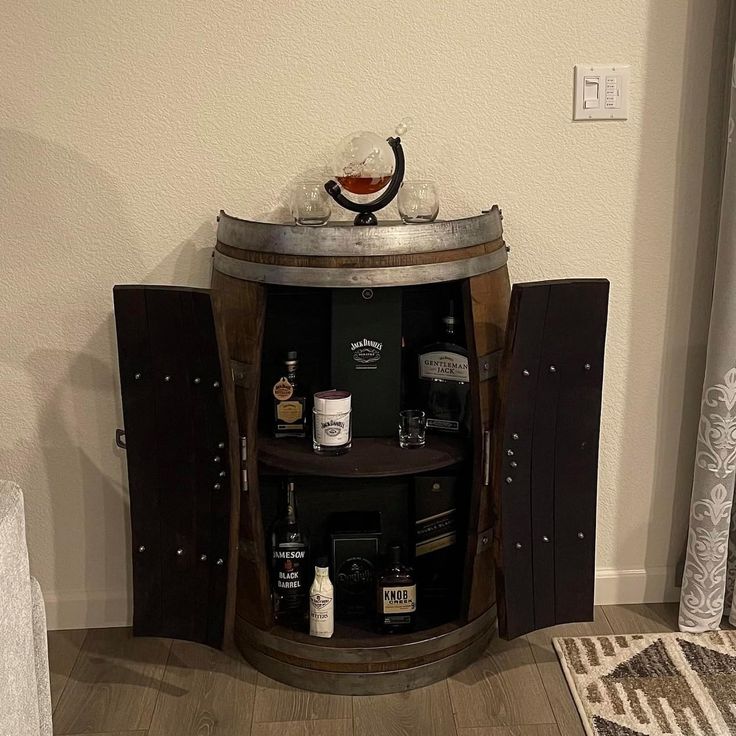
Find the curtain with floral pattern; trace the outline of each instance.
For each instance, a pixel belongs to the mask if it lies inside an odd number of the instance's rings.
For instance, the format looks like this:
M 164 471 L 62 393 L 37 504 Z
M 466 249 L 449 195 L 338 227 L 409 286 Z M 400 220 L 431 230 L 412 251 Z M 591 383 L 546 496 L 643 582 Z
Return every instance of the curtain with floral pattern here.
M 733 502 L 736 471 L 736 147 L 736 135 L 736 55 L 731 78 L 731 97 L 721 216 L 707 359 L 698 435 L 687 551 L 680 601 L 679 626 L 682 631 L 699 632 L 720 628 L 722 616 L 728 616 L 730 623 L 736 626 L 736 607 L 734 603 L 734 580 L 736 576 L 736 506 Z

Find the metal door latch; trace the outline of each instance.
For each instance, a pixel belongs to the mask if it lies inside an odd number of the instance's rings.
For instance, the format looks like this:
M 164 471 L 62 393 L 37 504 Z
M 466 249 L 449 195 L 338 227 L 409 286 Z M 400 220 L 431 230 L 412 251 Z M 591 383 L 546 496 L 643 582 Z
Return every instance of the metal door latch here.
M 115 441 L 117 446 L 125 451 L 127 449 L 126 436 L 125 430 L 118 428 L 115 432 Z

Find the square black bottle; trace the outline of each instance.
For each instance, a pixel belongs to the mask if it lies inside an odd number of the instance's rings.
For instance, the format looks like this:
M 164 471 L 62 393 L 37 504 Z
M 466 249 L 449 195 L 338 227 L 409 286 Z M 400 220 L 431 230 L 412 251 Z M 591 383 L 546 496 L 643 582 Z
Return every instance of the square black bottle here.
M 398 633 L 410 631 L 414 628 L 415 621 L 417 596 L 416 589 L 416 582 L 412 570 L 401 563 L 401 547 L 396 545 L 391 547 L 389 562 L 384 571 L 377 581 L 377 622 L 379 629 L 385 633 Z

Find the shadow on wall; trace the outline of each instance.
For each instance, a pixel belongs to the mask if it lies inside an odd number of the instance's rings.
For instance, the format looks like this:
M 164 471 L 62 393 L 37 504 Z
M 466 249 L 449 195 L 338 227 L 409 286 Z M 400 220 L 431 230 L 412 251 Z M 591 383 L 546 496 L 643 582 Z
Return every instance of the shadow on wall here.
M 639 244 L 632 266 L 632 302 L 643 301 L 663 269 L 669 269 L 659 396 L 643 397 L 628 389 L 624 418 L 626 424 L 640 422 L 641 401 L 657 401 L 657 422 L 651 429 L 655 436 L 655 457 L 650 518 L 640 519 L 641 534 L 646 537 L 645 565 L 660 565 L 665 552 L 668 566 L 666 585 L 670 592 L 676 584 L 675 567 L 684 552 L 708 327 L 717 231 L 722 141 L 728 0 L 714 0 L 712 13 L 703 12 L 702 0 L 690 0 L 685 43 L 682 101 L 676 158 L 677 174 L 674 190 L 673 235 L 669 260 L 653 258 L 644 242 Z M 634 221 L 635 236 L 651 215 L 651 207 L 669 207 L 668 192 L 659 189 L 657 162 L 666 153 L 658 127 L 658 117 L 666 107 L 659 98 L 672 93 L 662 90 L 662 81 L 672 78 L 669 59 L 658 51 L 672 43 L 671 2 L 659 0 L 650 4 L 646 79 L 651 81 L 642 94 L 645 124 L 642 135 L 638 206 Z M 659 335 L 644 332 L 632 324 L 627 387 L 637 386 L 639 369 Z M 647 579 L 646 601 L 661 600 L 662 577 L 650 574 Z M 702 63 L 702 41 L 713 37 L 713 64 L 709 77 Z M 622 540 L 622 547 L 641 544 L 640 540 Z M 630 466 L 632 457 L 621 457 L 621 463 Z
M 215 231 L 214 215 L 145 275 L 143 265 L 156 249 L 140 235 L 147 230 L 129 215 L 123 188 L 111 175 L 78 152 L 21 131 L 0 128 L 0 160 L 4 161 L 0 186 L 2 247 L 0 251 L 0 303 L 14 319 L 6 319 L 0 333 L 0 405 L 4 411 L 0 429 L 0 476 L 15 479 L 25 490 L 28 539 L 33 572 L 40 578 L 50 608 L 65 609 L 78 626 L 86 613 L 90 620 L 122 623 L 129 619 L 130 561 L 130 534 L 125 456 L 114 444 L 114 429 L 122 426 L 111 286 L 122 281 L 207 284 Z

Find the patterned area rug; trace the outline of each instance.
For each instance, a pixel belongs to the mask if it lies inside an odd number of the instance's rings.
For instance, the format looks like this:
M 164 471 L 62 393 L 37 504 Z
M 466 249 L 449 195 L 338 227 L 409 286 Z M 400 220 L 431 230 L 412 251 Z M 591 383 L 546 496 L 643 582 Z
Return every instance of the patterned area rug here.
M 736 631 L 717 631 L 701 634 L 665 634 L 555 638 L 553 642 L 588 736 L 715 736 L 736 735 Z

